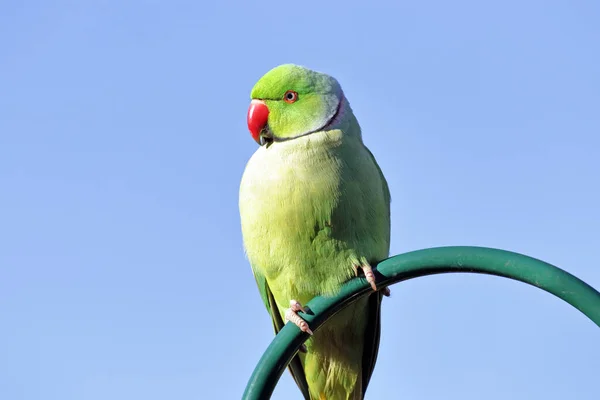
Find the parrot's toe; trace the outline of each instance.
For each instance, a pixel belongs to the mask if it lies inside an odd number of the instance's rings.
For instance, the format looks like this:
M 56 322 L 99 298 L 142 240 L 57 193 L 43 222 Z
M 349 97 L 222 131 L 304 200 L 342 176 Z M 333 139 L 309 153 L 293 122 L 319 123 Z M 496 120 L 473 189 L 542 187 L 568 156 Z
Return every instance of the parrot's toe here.
M 301 330 L 311 335 L 313 334 L 312 330 L 309 327 L 308 323 L 297 314 L 298 311 L 305 311 L 304 307 L 302 307 L 301 303 L 295 300 L 290 300 L 290 308 L 286 310 L 285 315 L 285 319 L 295 324 Z
M 384 296 L 389 297 L 391 296 L 391 289 L 390 291 L 389 287 L 385 287 L 383 290 L 383 292 Z
M 363 272 L 367 281 L 371 286 L 374 291 L 377 291 L 377 289 L 375 281 L 375 277 L 372 268 L 369 264 L 365 264 L 359 267 L 363 270 Z M 357 275 L 358 267 L 355 267 L 355 271 Z

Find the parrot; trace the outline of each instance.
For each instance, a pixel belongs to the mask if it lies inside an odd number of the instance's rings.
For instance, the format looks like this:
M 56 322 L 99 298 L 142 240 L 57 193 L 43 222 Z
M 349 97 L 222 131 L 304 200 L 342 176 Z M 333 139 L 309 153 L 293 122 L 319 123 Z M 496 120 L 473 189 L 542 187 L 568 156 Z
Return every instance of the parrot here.
M 247 119 L 248 130 L 258 146 L 247 162 L 243 172 L 239 189 L 239 208 L 243 246 L 263 302 L 271 318 L 276 335 L 286 323 L 293 323 L 310 336 L 287 366 L 305 400 L 363 400 L 373 372 L 378 354 L 381 331 L 381 305 L 383 296 L 390 296 L 389 288 L 377 288 L 372 265 L 388 257 L 390 244 L 390 191 L 386 180 L 372 153 L 363 142 L 361 128 L 340 84 L 333 76 L 294 64 L 282 64 L 266 72 L 255 84 L 251 91 Z M 317 295 L 330 296 L 336 293 L 344 283 L 360 273 L 366 278 L 374 291 L 334 315 L 314 332 L 298 312 L 307 310 L 304 305 Z

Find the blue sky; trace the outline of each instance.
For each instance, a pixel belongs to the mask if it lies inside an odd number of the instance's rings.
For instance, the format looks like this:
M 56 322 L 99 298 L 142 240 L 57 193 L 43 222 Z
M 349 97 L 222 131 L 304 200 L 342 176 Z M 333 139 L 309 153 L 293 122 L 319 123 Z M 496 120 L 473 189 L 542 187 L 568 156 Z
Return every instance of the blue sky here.
M 595 1 L 409 2 L 279 2 L 35 1 L 3 2 L 0 26 L 0 399 L 87 400 L 239 398 L 258 359 L 271 340 L 272 331 L 242 249 L 237 203 L 239 182 L 246 162 L 257 147 L 245 127 L 250 88 L 261 75 L 278 64 L 292 62 L 330 73 L 339 79 L 363 128 L 365 141 L 383 168 L 392 192 L 392 254 L 441 245 L 479 245 L 519 251 L 558 265 L 600 289 L 597 248 L 600 244 L 600 74 L 600 6 Z M 599 327 L 555 297 L 517 282 L 485 276 L 447 275 L 420 279 L 393 286 L 393 297 L 385 301 L 380 357 L 366 398 L 441 399 L 598 399 Z M 273 395 L 275 399 L 301 398 L 287 371 Z

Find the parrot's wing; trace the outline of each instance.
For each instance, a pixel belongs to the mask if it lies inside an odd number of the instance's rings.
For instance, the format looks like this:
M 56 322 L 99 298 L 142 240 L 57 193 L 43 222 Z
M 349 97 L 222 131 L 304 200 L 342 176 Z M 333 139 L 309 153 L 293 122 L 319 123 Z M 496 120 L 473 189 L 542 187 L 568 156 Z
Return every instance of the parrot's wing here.
M 271 317 L 275 333 L 276 334 L 282 329 L 285 324 L 281 317 L 273 295 L 264 276 L 253 267 L 254 276 L 258 286 L 261 297 Z M 305 375 L 300 358 L 297 354 L 292 360 L 288 366 L 288 368 L 291 374 L 306 400 L 310 399 L 307 381 Z
M 369 298 L 368 311 L 369 318 L 365 332 L 364 342 L 363 357 L 362 363 L 363 367 L 362 385 L 363 397 L 364 397 L 371 377 L 374 370 L 378 354 L 380 341 L 381 323 L 381 303 L 383 294 L 380 290 L 378 292 L 371 294 Z
M 381 304 L 383 296 L 383 292 L 379 291 L 370 296 L 368 308 L 369 310 L 369 319 L 365 333 L 365 346 L 363 352 L 363 384 L 362 388 L 364 396 L 375 366 L 378 354 L 380 341 L 381 323 Z M 391 196 L 388 184 L 382 171 L 371 151 L 365 146 L 368 153 L 377 169 L 380 176 L 383 187 L 384 200 L 386 204 L 387 220 L 390 221 L 390 210 Z M 389 244 L 389 232 L 387 238 Z
M 384 197 L 388 211 L 389 211 L 389 206 L 391 202 L 391 196 L 388 184 L 382 171 L 374 156 L 370 150 L 365 146 L 366 151 L 367 151 L 370 156 L 373 163 L 376 167 L 377 169 L 383 185 Z M 389 212 L 388 214 L 388 220 L 389 218 Z

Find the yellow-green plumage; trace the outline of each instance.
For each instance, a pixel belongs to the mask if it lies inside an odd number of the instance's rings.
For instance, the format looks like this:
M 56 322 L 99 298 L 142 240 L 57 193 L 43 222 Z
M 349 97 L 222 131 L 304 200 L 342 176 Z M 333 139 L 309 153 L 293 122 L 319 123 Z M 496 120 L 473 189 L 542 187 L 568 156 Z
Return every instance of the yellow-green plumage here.
M 343 282 L 354 276 L 356 266 L 379 261 L 388 256 L 390 233 L 389 193 L 387 184 L 373 156 L 363 144 L 359 125 L 337 82 L 332 77 L 292 65 L 283 65 L 269 72 L 258 82 L 253 92 L 253 98 L 263 98 L 270 108 L 268 126 L 288 125 L 288 129 L 281 128 L 282 138 L 305 134 L 300 123 L 284 115 L 295 106 L 294 115 L 301 115 L 303 105 L 313 120 L 323 114 L 322 128 L 302 136 L 260 147 L 247 163 L 240 187 L 240 212 L 245 249 L 265 304 L 272 316 L 276 332 L 283 326 L 284 314 L 292 298 L 305 304 L 315 296 L 334 293 Z M 375 292 L 370 296 L 356 303 L 334 316 L 306 342 L 307 353 L 298 353 L 290 368 L 301 390 L 312 399 L 362 399 L 374 366 L 379 344 L 381 292 Z M 293 104 L 281 103 L 273 104 L 287 89 L 296 89 L 304 84 L 304 95 L 299 91 L 298 103 Z M 330 97 L 320 102 L 313 97 L 310 104 L 300 102 L 311 93 Z M 337 106 L 342 104 L 336 117 L 332 119 L 331 107 Z M 277 139 L 278 131 L 273 129 L 272 133 Z M 325 110 L 314 110 L 315 105 Z M 332 99 L 332 92 L 338 100 Z

